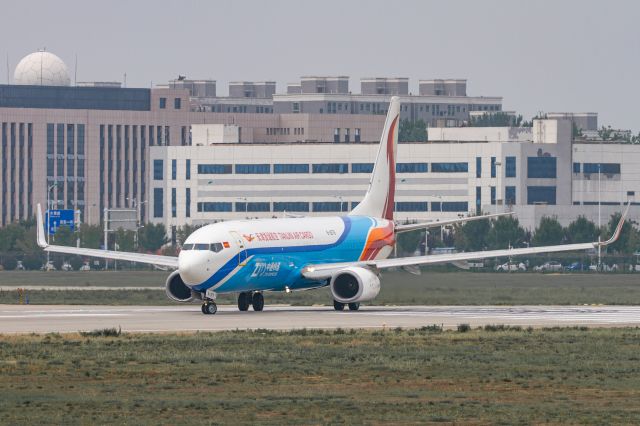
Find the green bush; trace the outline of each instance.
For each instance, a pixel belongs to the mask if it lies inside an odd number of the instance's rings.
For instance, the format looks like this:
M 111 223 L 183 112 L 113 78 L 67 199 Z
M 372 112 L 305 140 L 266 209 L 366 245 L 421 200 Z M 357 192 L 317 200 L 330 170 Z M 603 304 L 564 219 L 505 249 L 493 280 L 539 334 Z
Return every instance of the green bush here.
M 459 324 L 457 327 L 457 331 L 461 333 L 463 333 L 467 332 L 471 330 L 471 326 L 468 324 Z
M 17 267 L 17 260 L 15 256 L 11 255 L 4 255 L 2 259 L 2 265 L 4 269 L 8 271 L 13 270 Z

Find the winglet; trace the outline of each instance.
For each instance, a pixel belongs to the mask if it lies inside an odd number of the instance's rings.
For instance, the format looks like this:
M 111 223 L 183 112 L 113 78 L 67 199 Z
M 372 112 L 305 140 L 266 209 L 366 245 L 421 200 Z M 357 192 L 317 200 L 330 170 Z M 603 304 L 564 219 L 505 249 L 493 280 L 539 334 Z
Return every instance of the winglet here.
M 595 247 L 601 246 L 602 247 L 609 245 L 613 243 L 618 239 L 620 235 L 631 205 L 631 200 L 627 204 L 626 208 L 621 217 L 612 236 L 606 242 L 594 243 Z
M 45 236 L 45 230 L 42 215 L 42 211 L 41 206 L 38 202 L 37 207 L 37 245 L 44 249 L 48 247 Z

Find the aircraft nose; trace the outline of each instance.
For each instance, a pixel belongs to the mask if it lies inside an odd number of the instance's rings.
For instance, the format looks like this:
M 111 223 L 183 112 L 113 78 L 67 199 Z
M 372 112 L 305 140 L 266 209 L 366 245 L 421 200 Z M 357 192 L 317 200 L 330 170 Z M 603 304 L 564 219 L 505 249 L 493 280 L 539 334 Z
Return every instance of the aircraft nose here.
M 199 284 L 206 280 L 206 274 L 207 252 L 190 251 L 184 251 L 179 254 L 178 265 L 180 276 L 185 284 L 191 286 Z

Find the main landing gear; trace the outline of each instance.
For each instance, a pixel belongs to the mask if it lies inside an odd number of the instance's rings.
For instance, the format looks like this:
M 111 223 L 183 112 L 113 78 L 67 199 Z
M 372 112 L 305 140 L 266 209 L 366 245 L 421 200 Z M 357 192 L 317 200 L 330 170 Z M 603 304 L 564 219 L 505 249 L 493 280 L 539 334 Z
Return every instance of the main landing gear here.
M 238 309 L 241 311 L 247 311 L 250 305 L 252 306 L 254 311 L 262 311 L 264 307 L 264 298 L 262 292 L 241 292 L 238 296 Z
M 335 300 L 333 301 L 334 309 L 337 311 L 343 311 L 345 307 L 346 304 Z M 355 302 L 353 303 L 349 303 L 348 306 L 349 310 L 353 311 L 357 311 L 360 307 L 360 303 L 359 302 Z

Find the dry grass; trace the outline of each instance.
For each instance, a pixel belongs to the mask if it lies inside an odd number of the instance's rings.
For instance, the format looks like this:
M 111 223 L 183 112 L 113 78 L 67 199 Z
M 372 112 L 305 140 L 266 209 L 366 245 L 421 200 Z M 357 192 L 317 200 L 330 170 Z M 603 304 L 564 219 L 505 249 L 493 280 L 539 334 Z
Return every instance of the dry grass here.
M 471 330 L 463 333 L 430 327 L 421 330 L 357 331 L 298 330 L 286 333 L 272 331 L 207 333 L 172 335 L 128 335 L 91 337 L 76 335 L 0 336 L 0 424 L 57 423 L 199 424 L 222 423 L 227 424 L 410 423 L 443 422 L 516 424 L 521 423 L 640 423 L 640 374 L 638 349 L 639 329 L 563 329 L 533 330 L 507 329 L 498 326 L 483 330 Z

